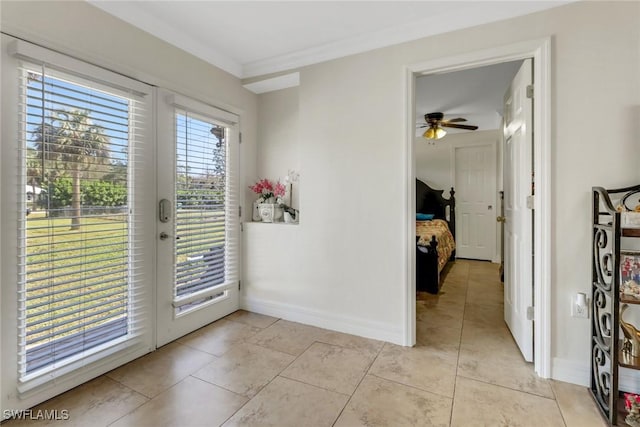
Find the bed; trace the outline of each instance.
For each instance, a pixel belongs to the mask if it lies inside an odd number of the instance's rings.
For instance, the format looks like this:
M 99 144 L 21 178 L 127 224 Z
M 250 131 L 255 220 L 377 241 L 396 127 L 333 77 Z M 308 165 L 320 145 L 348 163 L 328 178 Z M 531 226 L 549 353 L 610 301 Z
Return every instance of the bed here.
M 416 178 L 416 214 L 433 214 L 433 219 L 426 221 L 416 221 L 416 292 L 438 293 L 445 275 L 449 261 L 455 260 L 455 205 L 454 188 L 450 189 L 450 198 L 446 199 L 443 196 L 443 190 L 436 190 Z

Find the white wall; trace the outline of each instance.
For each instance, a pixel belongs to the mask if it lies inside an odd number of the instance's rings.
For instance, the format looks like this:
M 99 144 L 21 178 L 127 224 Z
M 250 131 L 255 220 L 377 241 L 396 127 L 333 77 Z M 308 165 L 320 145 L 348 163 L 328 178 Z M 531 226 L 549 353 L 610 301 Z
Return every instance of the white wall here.
M 256 174 L 253 178 L 253 182 L 260 178 L 267 178 L 283 182 L 290 169 L 300 173 L 300 166 L 298 144 L 299 140 L 298 87 L 285 89 L 258 95 L 258 127 L 260 131 L 257 143 L 257 163 Z M 293 183 L 293 207 L 297 209 L 299 205 L 299 199 L 300 181 Z
M 502 22 L 462 30 L 302 68 L 299 107 L 301 136 L 299 146 L 301 168 L 304 172 L 304 190 L 301 196 L 302 222 L 295 238 L 302 253 L 296 254 L 286 272 L 266 280 L 267 263 L 256 265 L 247 257 L 247 269 L 256 269 L 247 281 L 246 298 L 259 308 L 261 302 L 274 302 L 270 309 L 277 311 L 279 302 L 285 302 L 299 313 L 314 313 L 316 324 L 338 324 L 342 315 L 358 321 L 359 325 L 379 326 L 377 336 L 390 336 L 401 330 L 403 322 L 404 252 L 403 239 L 404 175 L 405 91 L 405 66 L 439 58 L 548 36 L 552 36 L 552 238 L 552 351 L 553 377 L 586 384 L 589 376 L 589 321 L 569 317 L 569 299 L 577 292 L 590 292 L 590 188 L 594 185 L 617 187 L 639 182 L 640 131 L 638 124 L 640 77 L 640 2 L 577 2 L 555 9 Z M 607 136 L 594 131 L 599 112 L 607 112 Z M 275 231 L 270 244 L 275 257 L 285 253 Z M 346 322 L 339 328 L 350 329 Z

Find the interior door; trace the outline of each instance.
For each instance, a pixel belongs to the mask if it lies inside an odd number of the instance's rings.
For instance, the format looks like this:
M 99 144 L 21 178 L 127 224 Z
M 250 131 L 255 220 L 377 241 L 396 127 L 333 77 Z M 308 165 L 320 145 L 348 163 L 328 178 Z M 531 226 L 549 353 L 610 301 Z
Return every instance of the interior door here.
M 532 211 L 527 204 L 532 205 L 532 150 L 533 146 L 532 129 L 532 98 L 527 97 L 527 87 L 532 84 L 532 60 L 525 60 L 504 96 L 504 188 L 504 239 L 505 243 L 504 260 L 504 318 L 525 359 L 529 361 L 533 361 L 533 321 L 528 318 L 528 309 L 533 307 L 533 277 L 532 273 L 533 253 L 533 232 Z
M 157 330 L 157 345 L 160 346 L 218 319 L 238 309 L 239 272 L 239 232 L 240 224 L 239 191 L 238 120 L 237 116 L 202 103 L 162 90 L 158 97 L 158 167 Z
M 483 145 L 460 147 L 455 148 L 456 225 L 456 257 L 483 260 L 492 260 L 496 252 L 495 198 L 496 186 L 495 145 Z

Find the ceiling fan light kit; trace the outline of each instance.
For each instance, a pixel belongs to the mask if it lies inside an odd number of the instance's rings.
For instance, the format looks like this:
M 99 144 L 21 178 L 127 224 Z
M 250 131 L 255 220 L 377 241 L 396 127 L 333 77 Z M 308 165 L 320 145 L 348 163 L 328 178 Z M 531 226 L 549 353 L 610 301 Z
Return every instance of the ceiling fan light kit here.
M 443 138 L 447 133 L 442 127 L 447 127 L 468 130 L 477 130 L 479 126 L 469 125 L 462 125 L 457 123 L 466 121 L 466 119 L 461 117 L 445 120 L 443 112 L 436 112 L 432 113 L 429 113 L 424 116 L 426 123 L 418 127 L 429 127 L 422 136 L 426 139 L 434 140 Z
M 430 127 L 424 132 L 423 137 L 427 139 L 433 140 L 436 139 L 440 139 L 445 136 L 447 132 L 443 129 L 439 127 L 435 126 L 437 127 Z

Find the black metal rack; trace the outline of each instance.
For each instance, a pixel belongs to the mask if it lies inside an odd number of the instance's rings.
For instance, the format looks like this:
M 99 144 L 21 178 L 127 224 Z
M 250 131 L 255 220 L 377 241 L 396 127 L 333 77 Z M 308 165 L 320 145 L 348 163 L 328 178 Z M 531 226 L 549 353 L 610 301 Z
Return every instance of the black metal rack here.
M 591 346 L 591 371 L 590 386 L 591 392 L 604 418 L 612 425 L 624 425 L 624 401 L 618 388 L 618 370 L 620 366 L 632 369 L 640 369 L 640 358 L 636 359 L 622 352 L 622 343 L 620 339 L 619 324 L 620 302 L 638 305 L 640 301 L 620 300 L 620 261 L 621 237 L 640 237 L 640 229 L 623 228 L 621 224 L 622 215 L 614 205 L 612 199 L 624 202 L 629 196 L 640 192 L 640 185 L 618 189 L 607 190 L 601 187 L 593 187 L 593 220 L 592 287 Z

